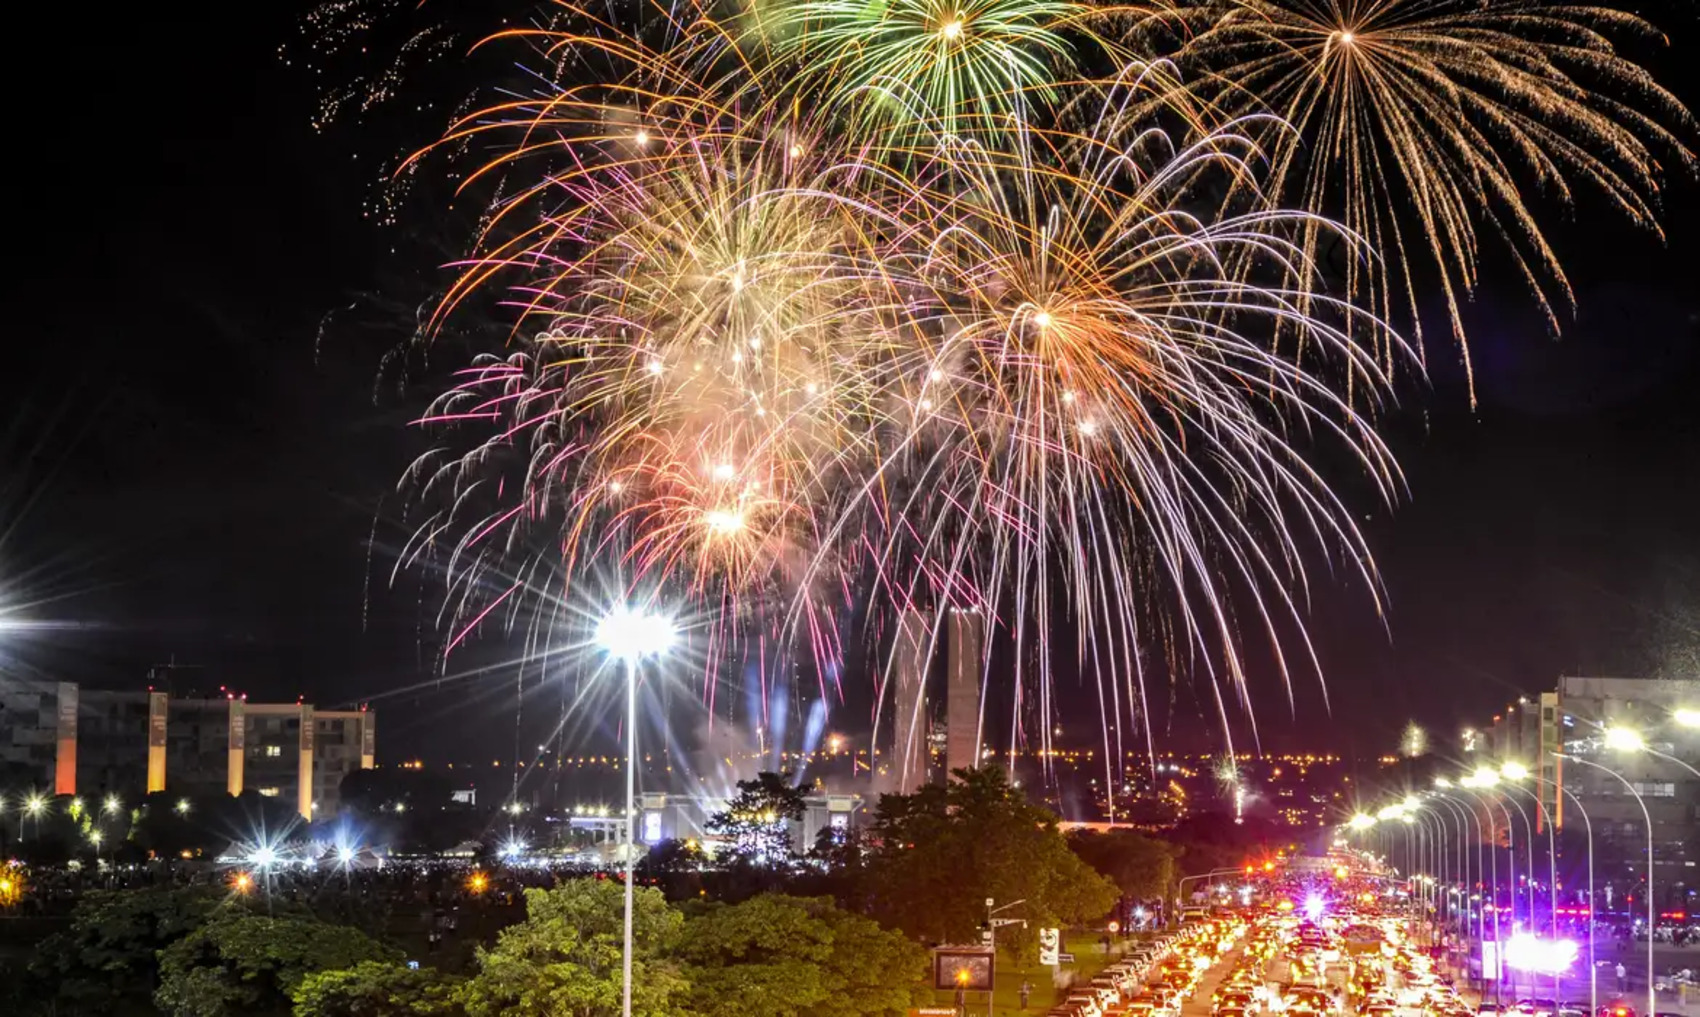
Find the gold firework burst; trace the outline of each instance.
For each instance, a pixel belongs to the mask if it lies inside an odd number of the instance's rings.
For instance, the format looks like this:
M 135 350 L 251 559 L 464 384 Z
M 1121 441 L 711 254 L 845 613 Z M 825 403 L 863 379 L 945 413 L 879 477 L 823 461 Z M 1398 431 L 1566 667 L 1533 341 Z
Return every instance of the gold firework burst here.
M 1184 48 L 1183 59 L 1206 74 L 1193 87 L 1230 115 L 1270 112 L 1279 118 L 1257 133 L 1273 160 L 1272 198 L 1335 218 L 1369 240 L 1379 259 L 1348 262 L 1346 283 L 1353 294 L 1371 294 L 1384 319 L 1399 315 L 1421 339 L 1421 292 L 1430 284 L 1440 289 L 1450 325 L 1468 368 L 1469 357 L 1460 304 L 1477 286 L 1482 232 L 1499 237 L 1556 331 L 1558 323 L 1548 291 L 1570 298 L 1569 283 L 1536 213 L 1535 191 L 1569 204 L 1577 187 L 1590 187 L 1637 224 L 1656 230 L 1661 155 L 1692 169 L 1695 121 L 1680 101 L 1616 48 L 1616 37 L 1661 38 L 1651 24 L 1623 11 L 1520 0 L 1216 0 L 1192 12 L 1202 29 Z

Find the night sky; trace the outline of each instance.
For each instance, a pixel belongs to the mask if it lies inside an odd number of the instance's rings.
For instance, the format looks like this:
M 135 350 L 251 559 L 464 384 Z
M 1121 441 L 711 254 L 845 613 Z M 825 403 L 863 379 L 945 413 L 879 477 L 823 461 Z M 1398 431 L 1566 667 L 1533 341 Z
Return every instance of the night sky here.
M 277 57 L 278 44 L 298 38 L 299 7 L 190 3 L 105 7 L 94 25 L 21 24 L 14 38 L 55 50 L 52 69 L 13 61 L 10 191 L 13 300 L 0 388 L 0 568 L 44 602 L 33 613 L 72 624 L 14 648 L 16 659 L 40 674 L 111 686 L 138 686 L 148 665 L 174 658 L 259 698 L 306 696 L 324 705 L 375 697 L 387 714 L 381 755 L 429 753 L 447 736 L 500 746 L 513 742 L 512 684 L 499 678 L 418 696 L 384 695 L 431 678 L 433 589 L 410 582 L 388 588 L 389 559 L 366 552 L 372 534 L 393 545 L 394 481 L 421 441 L 405 428 L 419 395 L 395 384 L 382 362 L 435 272 L 416 237 L 404 244 L 360 217 L 380 160 L 410 139 L 310 130 L 316 85 Z M 1558 341 L 1548 336 L 1521 284 L 1494 266 L 1470 313 L 1480 408 L 1470 409 L 1453 351 L 1441 340 L 1430 348 L 1430 384 L 1407 383 L 1386 422 L 1412 493 L 1393 513 L 1360 500 L 1390 598 L 1385 627 L 1361 589 L 1319 582 L 1311 626 L 1327 668 L 1332 723 L 1314 679 L 1299 678 L 1296 721 L 1266 675 L 1257 683 L 1265 745 L 1387 752 L 1409 718 L 1447 732 L 1567 673 L 1651 675 L 1700 656 L 1700 184 L 1678 179 L 1667 198 L 1668 247 L 1582 204 L 1572 222 L 1548 215 L 1582 308 Z M 1659 13 L 1674 46 L 1653 65 L 1691 104 L 1700 105 L 1700 28 L 1689 4 L 1687 14 Z M 1201 698 L 1182 690 L 1167 724 L 1177 748 L 1209 745 L 1214 723 Z M 1095 694 L 1067 685 L 1081 700 L 1077 732 L 1096 714 Z M 840 726 L 865 726 L 865 710 Z

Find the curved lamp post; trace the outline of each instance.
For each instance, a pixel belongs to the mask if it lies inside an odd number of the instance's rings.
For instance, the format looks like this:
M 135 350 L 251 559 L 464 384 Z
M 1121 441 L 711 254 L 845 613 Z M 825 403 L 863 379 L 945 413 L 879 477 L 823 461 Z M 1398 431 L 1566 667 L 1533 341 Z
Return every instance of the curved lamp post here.
M 1653 829 L 1651 819 L 1642 795 L 1621 774 L 1603 765 L 1570 754 L 1554 752 L 1554 756 L 1600 770 L 1610 775 L 1621 783 L 1637 802 L 1643 814 L 1647 832 L 1647 885 L 1646 889 L 1647 907 L 1647 1015 L 1656 1013 L 1654 946 L 1654 928 L 1656 916 L 1654 889 L 1654 879 Z

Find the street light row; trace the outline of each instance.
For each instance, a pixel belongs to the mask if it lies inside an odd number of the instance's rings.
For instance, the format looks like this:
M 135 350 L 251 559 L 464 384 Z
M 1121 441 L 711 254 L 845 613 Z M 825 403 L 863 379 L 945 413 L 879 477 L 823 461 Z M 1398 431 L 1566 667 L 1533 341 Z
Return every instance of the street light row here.
M 1589 905 L 1585 911 L 1589 922 L 1589 962 L 1592 970 L 1593 948 L 1593 843 L 1591 822 L 1577 797 L 1554 782 L 1533 773 L 1527 765 L 1513 759 L 1496 766 L 1483 765 L 1453 780 L 1443 776 L 1435 779 L 1435 790 L 1425 794 L 1439 801 L 1448 803 L 1458 821 L 1461 865 L 1464 858 L 1462 843 L 1465 823 L 1457 813 L 1459 801 L 1447 793 L 1455 789 L 1468 793 L 1477 802 L 1485 805 L 1493 799 L 1483 799 L 1476 793 L 1496 789 L 1529 791 L 1518 786 L 1530 778 L 1572 798 L 1588 827 Z M 1621 783 L 1640 806 L 1647 828 L 1647 954 L 1648 1014 L 1655 1011 L 1653 942 L 1656 912 L 1653 888 L 1654 865 L 1652 820 L 1640 791 L 1619 773 L 1599 763 L 1562 752 L 1553 752 L 1552 756 L 1603 771 Z M 1388 822 L 1405 823 L 1407 831 L 1425 812 L 1426 797 L 1413 794 L 1374 811 L 1359 811 L 1344 824 L 1348 830 L 1361 833 Z M 1652 748 L 1641 733 L 1623 726 L 1605 726 L 1600 733 L 1601 744 L 1612 751 L 1646 753 L 1679 766 L 1700 778 L 1700 771 L 1682 760 Z M 1552 910 L 1553 934 L 1556 942 L 1558 917 L 1555 850 L 1548 818 L 1549 864 L 1554 870 L 1548 892 Z M 1498 875 L 1493 876 L 1494 902 L 1491 906 L 1483 899 L 1478 933 L 1486 939 L 1486 912 L 1494 911 L 1495 941 L 1499 939 Z M 1700 729 L 1700 710 L 1684 708 L 1673 711 L 1670 719 L 1680 727 Z M 1529 914 L 1531 925 L 1536 921 L 1533 871 L 1524 877 L 1528 880 Z M 1515 924 L 1516 892 L 1516 850 L 1511 851 L 1512 915 Z M 1530 827 L 1528 842 L 1529 868 L 1533 869 L 1533 831 Z M 1510 800 L 1529 827 L 1528 815 L 1514 798 Z M 1417 883 L 1434 887 L 1434 877 L 1413 877 Z M 1441 815 L 1435 814 L 1442 838 L 1448 828 Z M 1547 808 L 1539 796 L 1534 796 L 1537 808 L 1544 814 Z M 1496 802 L 1510 824 L 1510 815 L 1502 800 Z M 1440 866 L 1444 869 L 1447 861 L 1437 854 Z M 1590 996 L 1594 995 L 1590 970 Z M 1478 878 L 1482 864 L 1477 858 Z
M 54 800 L 45 794 L 37 792 L 26 796 L 20 801 L 18 811 L 29 818 L 38 817 Z M 122 798 L 115 794 L 107 794 L 102 803 L 101 812 L 109 815 L 119 813 L 123 808 Z M 180 814 L 187 814 L 191 809 L 191 804 L 188 798 L 182 798 L 174 805 L 174 810 Z M 82 811 L 86 806 L 81 796 L 73 797 L 68 807 L 70 812 L 75 813 Z M 0 814 L 4 814 L 8 804 L 6 796 L 0 794 Z

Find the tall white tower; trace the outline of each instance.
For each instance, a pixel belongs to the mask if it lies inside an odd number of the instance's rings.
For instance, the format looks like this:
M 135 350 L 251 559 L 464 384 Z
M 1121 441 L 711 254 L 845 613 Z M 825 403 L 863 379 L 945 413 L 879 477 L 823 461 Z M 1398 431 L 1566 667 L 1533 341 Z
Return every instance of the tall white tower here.
M 945 751 L 946 775 L 956 769 L 976 767 L 979 763 L 982 679 L 984 659 L 984 615 L 976 608 L 952 608 L 948 616 L 948 642 Z

